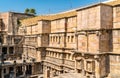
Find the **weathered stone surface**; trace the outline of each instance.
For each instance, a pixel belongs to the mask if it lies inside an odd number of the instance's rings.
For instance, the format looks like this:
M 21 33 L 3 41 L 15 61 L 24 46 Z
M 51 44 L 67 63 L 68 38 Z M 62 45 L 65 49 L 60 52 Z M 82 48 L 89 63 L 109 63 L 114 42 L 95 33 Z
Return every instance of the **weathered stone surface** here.
M 22 59 L 32 60 L 33 63 L 27 64 L 32 66 L 32 74 L 36 75 L 34 74 L 40 73 L 39 70 L 43 73 L 45 78 L 52 78 L 56 76 L 55 78 L 86 78 L 102 78 L 107 77 L 116 78 L 120 77 L 119 75 L 120 67 L 119 68 L 120 62 L 120 52 L 119 54 L 120 48 L 120 34 L 119 29 L 114 29 L 113 31 L 113 28 L 120 28 L 119 25 L 120 20 L 119 19 L 119 6 L 112 7 L 108 5 L 101 4 L 97 4 L 92 6 L 81 9 L 74 11 L 78 14 L 76 15 L 67 17 L 68 15 L 66 17 L 52 20 L 39 20 L 36 24 L 28 26 L 21 26 L 19 29 L 18 34 L 24 36 L 24 39 L 21 39 L 20 51 L 17 46 L 14 47 L 15 53 L 18 51 L 22 55 Z M 8 31 L 9 34 L 14 34 L 11 32 L 14 32 L 11 24 L 9 25 L 8 17 L 9 15 L 8 13 L 0 16 L 2 20 L 0 20 L 0 25 L 2 25 L 1 21 L 2 22 L 5 22 L 5 31 Z M 5 46 L 4 46 L 3 51 L 1 48 L 1 52 L 3 52 L 8 53 L 12 51 L 7 46 L 7 50 Z M 6 42 L 7 45 L 7 34 L 3 36 L 4 40 L 3 41 L 4 45 Z M 14 42 L 14 38 L 11 39 L 12 42 Z M 29 70 L 28 69 L 29 65 L 27 68 L 27 72 Z M 13 59 L 17 57 L 16 55 L 16 57 L 12 57 Z M 42 67 L 40 68 L 39 66 L 43 66 L 43 68 Z M 16 19 L 18 18 L 13 18 Z M 70 73 L 73 72 L 75 73 Z

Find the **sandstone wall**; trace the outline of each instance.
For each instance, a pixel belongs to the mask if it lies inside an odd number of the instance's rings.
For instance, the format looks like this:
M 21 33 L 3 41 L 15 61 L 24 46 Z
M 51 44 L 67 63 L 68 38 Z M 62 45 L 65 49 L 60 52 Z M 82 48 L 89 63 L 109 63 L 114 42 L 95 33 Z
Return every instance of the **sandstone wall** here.
M 96 29 L 100 28 L 100 24 L 101 26 L 100 22 L 101 18 L 100 20 L 100 9 L 101 7 L 100 6 L 96 6 L 96 7 L 89 8 L 81 10 L 80 9 L 77 13 L 77 28 L 78 30 L 87 29 Z
M 113 28 L 120 28 L 120 6 L 117 6 L 113 8 Z M 120 44 L 120 30 L 114 30 L 113 33 L 113 52 L 119 52 L 120 50 L 119 46 Z
M 110 32 L 108 31 L 98 31 L 96 30 L 103 29 L 111 29 L 112 27 L 112 7 L 105 5 L 98 5 L 96 6 L 95 6 L 85 9 L 78 10 L 77 15 L 78 13 L 77 22 L 77 30 L 90 30 L 88 31 L 84 31 L 79 33 L 78 38 L 78 48 L 80 51 L 89 52 L 104 52 L 108 51 L 106 52 L 110 51 L 110 37 L 112 36 Z M 95 30 L 97 31 L 92 31 Z
M 49 46 L 52 47 L 61 47 L 59 48 L 64 47 L 65 43 L 64 44 L 65 38 L 63 33 L 60 34 L 49 34 Z
M 75 32 L 76 31 L 77 23 L 77 17 L 76 16 L 74 17 L 69 17 L 66 23 L 67 23 L 67 32 Z
M 51 27 L 50 23 L 51 25 L 50 21 L 42 20 L 37 22 L 39 23 L 38 24 L 36 30 L 38 35 L 39 34 L 46 33 L 50 33 L 51 31 Z
M 110 77 L 113 78 L 119 78 L 120 76 L 120 72 L 119 74 L 120 69 L 119 64 L 120 66 L 120 55 L 116 55 L 118 54 L 114 55 L 111 55 L 109 56 L 110 60 L 110 64 L 109 62 L 110 66 Z
M 1 13 L 0 15 L 0 19 L 4 20 L 3 21 L 3 23 L 4 31 L 8 31 L 9 21 L 9 13 Z
M 111 6 L 103 5 L 102 4 L 100 11 L 101 15 L 100 13 L 100 17 L 101 21 L 100 19 L 101 27 L 101 28 L 108 29 L 114 28 L 113 27 L 113 16 L 112 18 L 113 14 L 113 8 Z
M 67 33 L 66 38 L 66 47 L 69 48 L 76 48 L 77 47 L 76 44 L 76 38 L 75 33 Z
M 51 33 L 58 32 L 65 32 L 65 24 L 66 22 L 64 18 L 63 19 L 59 19 L 51 21 Z

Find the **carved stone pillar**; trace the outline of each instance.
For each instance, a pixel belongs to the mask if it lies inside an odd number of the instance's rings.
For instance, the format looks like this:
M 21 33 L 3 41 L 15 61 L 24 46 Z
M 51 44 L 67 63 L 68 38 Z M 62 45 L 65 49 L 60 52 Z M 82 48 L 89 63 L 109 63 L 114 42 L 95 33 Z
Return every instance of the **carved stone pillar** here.
M 23 65 L 22 70 L 24 78 L 25 76 L 26 78 L 26 65 Z
M 1 70 L 0 68 L 1 72 L 0 75 L 1 73 L 1 78 L 4 78 L 4 69 L 1 68 Z
M 12 44 L 14 44 L 14 38 L 12 36 L 11 40 L 12 38 Z
M 75 69 L 74 69 L 76 73 L 77 71 L 77 60 L 75 60 Z
M 7 53 L 9 56 L 9 45 L 7 48 Z
M 51 78 L 54 77 L 54 69 L 51 68 L 50 72 L 51 72 L 50 76 Z
M 14 66 L 14 78 L 16 78 L 16 66 Z
M 44 72 L 44 78 L 50 78 L 50 69 L 46 68 L 48 67 L 46 65 Z
M 5 34 L 3 37 L 3 44 L 6 44 L 7 42 L 7 36 Z
M 75 36 L 76 46 L 76 50 L 78 50 L 78 37 L 77 30 L 77 26 L 76 28 Z
M 97 78 L 101 78 L 100 75 L 100 65 L 99 56 L 96 55 L 94 56 L 95 60 L 95 77 Z
M 13 48 L 13 53 L 15 54 L 16 51 L 14 50 L 16 49 L 14 45 Z
M 32 74 L 33 76 L 36 72 L 35 71 L 35 64 L 33 62 L 32 67 Z
M 86 66 L 86 62 L 85 55 L 83 53 L 82 55 L 83 59 L 82 57 L 83 63 L 82 67 L 83 65 L 82 70 L 82 75 L 86 76 L 85 75 Z

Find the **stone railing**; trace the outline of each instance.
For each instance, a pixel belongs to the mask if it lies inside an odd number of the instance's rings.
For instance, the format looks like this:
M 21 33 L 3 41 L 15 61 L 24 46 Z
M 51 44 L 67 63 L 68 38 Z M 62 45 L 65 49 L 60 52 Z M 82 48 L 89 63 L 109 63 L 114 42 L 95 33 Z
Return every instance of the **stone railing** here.
M 53 57 L 48 57 L 47 55 L 46 60 L 56 63 L 61 64 L 62 64 L 62 59 L 57 58 Z
M 75 67 L 75 61 L 71 60 L 66 60 L 65 58 L 64 63 L 64 65 L 69 65 L 67 66 Z
M 27 44 L 34 46 L 37 46 L 37 42 L 27 41 L 24 43 Z

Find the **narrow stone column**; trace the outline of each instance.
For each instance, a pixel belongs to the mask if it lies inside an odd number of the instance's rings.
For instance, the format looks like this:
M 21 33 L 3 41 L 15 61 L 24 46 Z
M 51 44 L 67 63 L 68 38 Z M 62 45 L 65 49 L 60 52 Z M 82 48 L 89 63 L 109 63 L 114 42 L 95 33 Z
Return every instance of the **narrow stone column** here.
M 94 56 L 95 60 L 95 77 L 97 78 L 101 78 L 100 75 L 100 65 L 99 56 Z
M 72 59 L 74 54 L 74 53 L 71 53 L 70 58 L 70 60 L 74 60 Z
M 26 65 L 23 65 L 22 69 L 23 73 L 23 76 L 26 77 Z
M 54 69 L 52 67 L 50 71 L 51 72 L 50 75 L 51 78 L 54 77 Z
M 12 39 L 12 44 L 14 44 L 14 38 L 10 38 Z
M 4 78 L 4 69 L 1 69 L 1 78 Z
M 35 64 L 33 62 L 32 67 L 32 74 L 33 76 L 36 72 L 35 71 Z
M 9 68 L 7 66 L 6 71 L 6 73 L 9 73 Z
M 44 78 L 50 78 L 50 69 L 47 69 L 47 66 L 46 66 L 44 71 L 45 75 L 44 73 Z
M 47 70 L 45 70 L 44 73 L 44 78 L 48 78 L 47 75 Z
M 83 65 L 84 63 L 83 67 L 84 66 L 82 70 L 82 73 L 85 77 L 86 73 L 85 71 L 86 69 L 86 60 L 84 58 Z
M 77 60 L 75 60 L 75 69 L 74 69 L 76 73 L 77 71 Z
M 14 66 L 14 78 L 16 78 L 16 66 Z
M 7 53 L 9 56 L 9 45 L 7 48 Z
M 15 52 L 15 46 L 13 46 L 13 52 L 15 55 L 16 50 Z
M 77 30 L 77 26 L 75 32 L 75 36 L 76 46 L 76 50 L 78 50 L 78 37 Z
M 3 39 L 3 44 L 6 44 L 7 42 L 7 36 L 5 34 L 3 37 L 4 41 Z
M 86 55 L 82 54 L 82 63 L 83 61 L 82 70 L 82 75 L 86 76 L 85 75 L 86 65 L 86 59 L 83 57 Z

